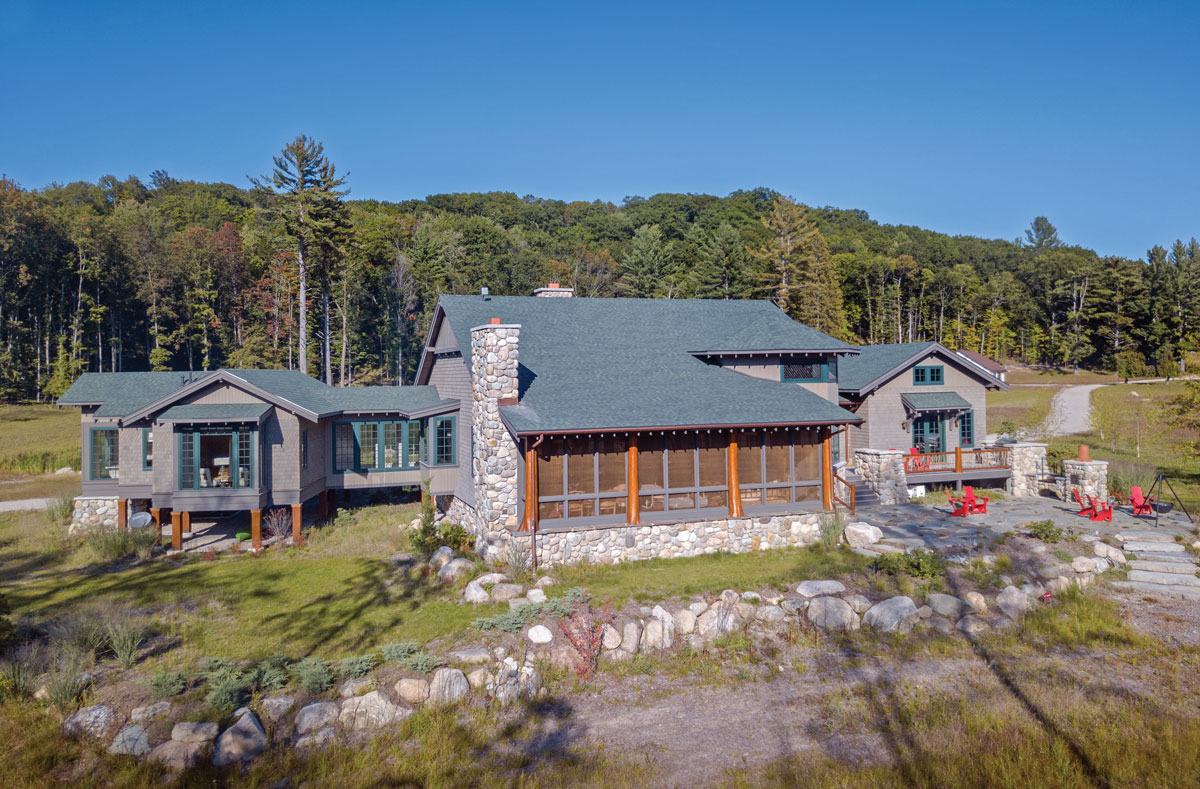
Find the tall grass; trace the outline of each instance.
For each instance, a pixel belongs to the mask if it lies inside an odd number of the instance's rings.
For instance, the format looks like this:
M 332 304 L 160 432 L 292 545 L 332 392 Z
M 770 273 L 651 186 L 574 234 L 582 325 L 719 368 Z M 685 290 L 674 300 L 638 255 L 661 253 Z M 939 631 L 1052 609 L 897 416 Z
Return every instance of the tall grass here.
M 80 462 L 80 457 L 78 449 L 59 449 L 55 450 L 27 451 L 0 458 L 0 471 L 6 471 L 31 475 L 48 473 L 64 467 L 77 468 Z
M 152 527 L 139 529 L 109 530 L 97 529 L 90 532 L 86 538 L 88 547 L 97 561 L 104 562 L 113 562 L 134 554 L 143 559 L 148 558 L 161 539 L 161 534 Z
M 72 518 L 74 510 L 74 495 L 70 493 L 64 493 L 55 498 L 45 510 L 45 515 L 50 522 L 56 524 L 65 524 Z
M 1131 487 L 1138 486 L 1148 495 L 1151 485 L 1156 481 L 1157 473 L 1157 468 L 1151 465 L 1125 460 L 1111 460 L 1108 467 L 1108 487 L 1110 491 L 1122 498 L 1128 498 Z

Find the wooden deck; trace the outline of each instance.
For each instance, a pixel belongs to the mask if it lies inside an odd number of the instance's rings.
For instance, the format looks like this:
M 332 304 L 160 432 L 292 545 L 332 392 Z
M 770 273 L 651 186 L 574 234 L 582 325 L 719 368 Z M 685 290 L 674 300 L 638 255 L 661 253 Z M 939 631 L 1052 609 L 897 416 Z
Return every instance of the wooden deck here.
M 968 449 L 956 448 L 952 451 L 942 452 L 911 454 L 904 457 L 905 470 L 910 481 L 919 482 L 924 479 L 928 481 L 944 481 L 962 478 L 969 474 L 970 478 L 1011 477 L 1011 449 L 1001 448 Z

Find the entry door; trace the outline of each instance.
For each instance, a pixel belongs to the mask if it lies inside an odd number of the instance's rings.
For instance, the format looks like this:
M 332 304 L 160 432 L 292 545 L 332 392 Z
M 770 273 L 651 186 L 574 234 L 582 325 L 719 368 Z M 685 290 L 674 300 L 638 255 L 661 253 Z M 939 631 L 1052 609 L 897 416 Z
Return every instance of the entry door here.
M 918 451 L 927 453 L 944 451 L 942 422 L 940 416 L 935 414 L 919 415 L 913 422 L 912 431 L 912 444 Z

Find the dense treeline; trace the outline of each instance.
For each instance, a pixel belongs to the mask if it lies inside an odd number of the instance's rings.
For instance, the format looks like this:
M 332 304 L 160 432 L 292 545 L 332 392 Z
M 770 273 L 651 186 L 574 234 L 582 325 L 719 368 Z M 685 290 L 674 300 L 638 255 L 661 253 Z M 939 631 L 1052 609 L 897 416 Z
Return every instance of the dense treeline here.
M 0 178 L 0 400 L 45 399 L 61 392 L 81 371 L 270 366 L 299 368 L 335 384 L 410 381 L 438 293 L 527 293 L 551 280 L 569 284 L 582 296 L 770 298 L 798 319 L 842 338 L 869 343 L 928 340 L 1030 362 L 1175 373 L 1184 352 L 1200 348 L 1200 247 L 1195 240 L 1150 249 L 1145 260 L 1106 257 L 1061 242 L 1048 219 L 1037 217 L 1023 239 L 1008 241 L 950 236 L 914 227 L 879 225 L 861 211 L 805 207 L 766 188 L 722 196 L 666 194 L 607 202 L 566 202 L 504 193 L 436 195 L 400 203 L 347 199 L 347 186 L 316 142 L 301 136 L 286 146 L 269 174 L 239 186 L 177 180 L 158 170 L 144 183 L 135 177 L 56 185 L 32 191 Z

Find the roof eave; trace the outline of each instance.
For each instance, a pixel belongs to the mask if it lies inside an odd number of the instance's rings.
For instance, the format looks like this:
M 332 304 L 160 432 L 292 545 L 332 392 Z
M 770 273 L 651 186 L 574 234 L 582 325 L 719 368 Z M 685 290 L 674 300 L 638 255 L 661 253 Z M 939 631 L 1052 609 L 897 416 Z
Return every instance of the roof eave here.
M 683 425 L 633 426 L 514 430 L 502 413 L 501 420 L 518 437 L 545 435 L 565 435 L 591 433 L 624 433 L 691 430 L 753 429 L 775 427 L 814 427 L 859 424 L 863 422 L 863 418 L 850 415 L 845 419 L 795 422 L 737 423 Z
M 688 353 L 695 356 L 755 355 L 794 354 L 800 355 L 807 354 L 859 355 L 861 350 L 851 347 L 841 348 L 785 348 L 763 349 L 717 350 L 707 350 L 689 351 Z

